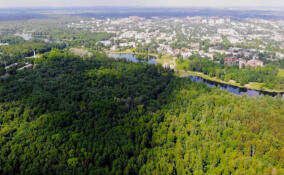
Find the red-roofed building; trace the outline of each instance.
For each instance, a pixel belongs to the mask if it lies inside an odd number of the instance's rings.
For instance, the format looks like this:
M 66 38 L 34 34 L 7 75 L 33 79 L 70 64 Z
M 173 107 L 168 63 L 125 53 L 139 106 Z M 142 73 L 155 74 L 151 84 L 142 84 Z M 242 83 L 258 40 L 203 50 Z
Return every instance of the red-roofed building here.
M 239 59 L 236 57 L 225 57 L 224 62 L 226 64 L 231 66 L 236 65 L 240 64 L 239 63 Z
M 253 67 L 263 67 L 264 65 L 263 61 L 258 60 L 254 59 L 255 60 L 251 60 L 247 62 L 247 65 Z

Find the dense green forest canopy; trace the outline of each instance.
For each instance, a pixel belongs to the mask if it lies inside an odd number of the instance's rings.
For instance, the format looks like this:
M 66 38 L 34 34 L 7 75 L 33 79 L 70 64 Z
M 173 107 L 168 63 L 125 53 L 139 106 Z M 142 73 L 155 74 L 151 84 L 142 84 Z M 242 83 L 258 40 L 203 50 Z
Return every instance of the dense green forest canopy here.
M 103 48 L 98 43 L 98 41 L 110 39 L 114 34 L 111 34 L 103 32 L 89 32 L 72 29 L 64 28 L 59 29 L 55 28 L 53 29 L 47 30 L 43 32 L 34 32 L 32 37 L 36 39 L 29 40 L 25 41 L 22 37 L 11 35 L 0 35 L 0 43 L 8 43 L 10 46 L 0 46 L 0 64 L 8 65 L 19 61 L 23 61 L 25 57 L 33 56 L 35 50 L 36 54 L 40 54 L 51 51 L 53 49 L 63 49 L 67 47 L 80 47 L 89 48 L 95 50 L 100 50 Z
M 78 58 L 67 52 L 54 50 L 35 61 L 36 65 L 34 69 L 30 70 L 20 71 L 6 79 L 0 80 L 0 174 L 146 174 L 192 174 L 196 175 L 207 174 L 284 174 L 284 102 L 279 98 L 266 97 L 260 98 L 252 98 L 237 96 L 174 76 L 172 71 L 161 67 L 144 63 L 134 63 L 109 59 L 103 54 L 96 53 L 92 58 Z
M 10 37 L 5 39 L 9 40 L 8 43 L 12 43 L 10 45 L 6 46 L 0 46 L 0 63 L 8 65 L 19 61 L 24 61 L 25 57 L 29 57 L 34 55 L 34 51 L 38 54 L 39 54 L 51 51 L 53 49 L 62 49 L 66 47 L 67 46 L 63 43 L 47 43 L 40 40 L 37 40 L 25 41 L 17 37 Z
M 110 38 L 116 35 L 113 34 L 104 32 L 91 32 L 73 29 L 63 28 L 59 28 L 61 29 L 53 29 L 49 31 L 48 32 L 47 38 L 54 41 L 63 41 L 67 43 L 71 46 L 73 47 L 76 46 L 83 46 L 87 48 L 97 49 L 101 49 L 100 48 L 97 42 L 99 41 L 111 39 Z

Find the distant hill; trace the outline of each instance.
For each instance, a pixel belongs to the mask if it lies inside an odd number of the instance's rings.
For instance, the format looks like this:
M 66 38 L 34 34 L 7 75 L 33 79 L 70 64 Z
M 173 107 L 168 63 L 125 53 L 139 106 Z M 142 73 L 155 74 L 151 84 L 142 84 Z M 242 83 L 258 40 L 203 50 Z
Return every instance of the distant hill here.
M 199 16 L 230 16 L 236 18 L 250 18 L 273 19 L 284 19 L 284 13 L 282 9 L 264 8 L 257 9 L 249 8 L 222 8 L 224 9 L 216 8 L 155 8 L 157 7 L 149 8 L 125 7 L 93 7 L 85 8 L 81 8 L 23 8 L 5 9 L 1 9 L 0 16 L 0 21 L 19 20 L 23 20 L 39 18 L 44 18 L 58 16 L 64 16 L 68 15 L 73 16 L 87 17 L 104 18 L 120 18 L 132 16 L 138 16 L 147 18 L 156 17 L 176 17 Z

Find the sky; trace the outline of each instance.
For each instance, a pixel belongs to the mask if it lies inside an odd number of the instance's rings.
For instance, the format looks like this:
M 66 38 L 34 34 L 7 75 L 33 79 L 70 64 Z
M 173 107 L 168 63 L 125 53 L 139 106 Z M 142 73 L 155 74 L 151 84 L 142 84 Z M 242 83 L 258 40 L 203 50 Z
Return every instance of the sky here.
M 87 6 L 126 6 L 147 7 L 245 7 L 258 7 L 262 6 L 277 7 L 284 7 L 284 0 L 0 0 L 0 8 L 13 7 L 73 7 L 80 6 L 80 7 Z

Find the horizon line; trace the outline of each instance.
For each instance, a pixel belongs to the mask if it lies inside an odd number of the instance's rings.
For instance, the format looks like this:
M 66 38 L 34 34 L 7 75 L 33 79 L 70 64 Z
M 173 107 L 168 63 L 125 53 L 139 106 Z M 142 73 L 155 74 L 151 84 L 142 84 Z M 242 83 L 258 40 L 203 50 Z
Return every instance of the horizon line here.
M 102 5 L 94 6 L 96 5 L 89 6 L 85 6 L 85 5 L 83 6 L 20 6 L 2 7 L 0 5 L 0 9 L 60 9 L 79 8 L 174 8 L 172 9 L 177 8 L 183 9 L 190 8 L 213 8 L 211 9 L 218 8 L 223 8 L 227 9 L 234 8 L 251 8 L 249 9 L 258 8 L 272 8 L 279 9 L 283 8 L 284 10 L 284 6 L 120 6 L 106 5 Z

